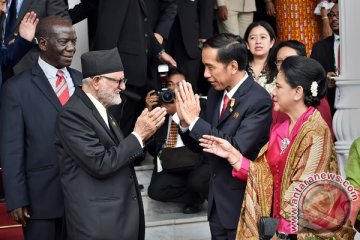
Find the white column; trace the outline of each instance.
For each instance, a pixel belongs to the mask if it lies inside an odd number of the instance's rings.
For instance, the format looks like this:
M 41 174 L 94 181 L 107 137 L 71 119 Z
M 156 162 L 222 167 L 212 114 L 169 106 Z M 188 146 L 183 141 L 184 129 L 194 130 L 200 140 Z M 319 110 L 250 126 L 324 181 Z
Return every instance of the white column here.
M 81 71 L 81 65 L 80 56 L 84 53 L 89 51 L 88 36 L 88 30 L 87 19 L 84 20 L 74 25 L 76 31 L 77 37 L 76 52 L 74 57 L 72 63 L 71 67 Z M 80 0 L 68 0 L 69 8 L 73 8 L 76 4 L 80 3 Z
M 360 136 L 360 63 L 359 59 L 360 55 L 360 49 L 359 45 L 360 33 L 359 29 L 360 21 L 360 13 L 359 15 L 360 4 L 360 0 L 339 0 L 340 26 L 341 72 L 340 76 L 336 80 L 336 85 L 341 97 L 335 106 L 337 110 L 334 116 L 333 123 L 333 127 L 336 138 L 335 146 L 337 153 L 342 176 L 345 177 L 344 167 L 348 159 L 348 155 L 351 144 L 356 138 Z M 359 240 L 360 237 L 358 232 L 355 239 Z

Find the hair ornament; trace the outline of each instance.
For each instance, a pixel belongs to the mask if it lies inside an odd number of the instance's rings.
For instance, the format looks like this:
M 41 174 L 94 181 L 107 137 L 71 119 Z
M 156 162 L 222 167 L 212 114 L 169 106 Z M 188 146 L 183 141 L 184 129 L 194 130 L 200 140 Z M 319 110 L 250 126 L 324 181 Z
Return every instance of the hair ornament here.
M 318 93 L 318 83 L 315 81 L 313 81 L 311 85 L 310 92 L 311 90 L 311 94 L 313 97 L 317 97 Z

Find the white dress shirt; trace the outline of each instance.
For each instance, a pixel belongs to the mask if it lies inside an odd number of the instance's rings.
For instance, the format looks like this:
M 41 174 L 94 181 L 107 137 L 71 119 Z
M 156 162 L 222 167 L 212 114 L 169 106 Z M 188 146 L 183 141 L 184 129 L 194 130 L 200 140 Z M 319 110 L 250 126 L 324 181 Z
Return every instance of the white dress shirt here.
M 57 72 L 59 69 L 58 69 L 53 66 L 49 64 L 39 57 L 38 62 L 38 63 L 40 67 L 43 71 L 55 93 L 56 93 L 56 88 Z M 75 89 L 75 87 L 69 72 L 66 67 L 61 69 L 63 71 L 64 75 L 69 91 L 69 96 L 70 96 L 74 93 Z

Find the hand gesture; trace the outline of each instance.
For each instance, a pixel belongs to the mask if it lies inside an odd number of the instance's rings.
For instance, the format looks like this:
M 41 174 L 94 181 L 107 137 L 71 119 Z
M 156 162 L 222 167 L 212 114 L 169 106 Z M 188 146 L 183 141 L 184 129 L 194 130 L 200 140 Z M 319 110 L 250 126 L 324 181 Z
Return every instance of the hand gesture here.
M 243 157 L 241 153 L 228 142 L 227 140 L 220 138 L 208 135 L 203 135 L 199 140 L 200 144 L 203 148 L 203 151 L 216 155 L 227 160 L 234 168 L 239 169 L 241 166 Z
M 160 44 L 163 44 L 164 39 L 163 39 L 162 35 L 158 33 L 154 33 L 154 35 L 157 40 Z
M 35 12 L 27 12 L 20 24 L 19 28 L 19 32 L 20 36 L 28 41 L 32 41 L 35 35 L 35 33 L 36 27 L 39 21 Z
M 11 218 L 16 222 L 17 222 L 23 226 L 26 226 L 26 218 L 30 218 L 30 216 L 26 207 L 21 207 L 23 208 L 17 208 L 11 211 L 10 214 Z
M 327 82 L 328 88 L 332 88 L 336 87 L 336 86 L 334 78 L 335 77 L 338 75 L 334 72 L 328 72 L 327 75 Z
M 224 5 L 220 6 L 218 6 L 217 11 L 217 15 L 219 20 L 222 21 L 226 21 L 228 18 L 228 10 L 226 6 Z
M 134 132 L 136 132 L 140 137 L 143 141 L 143 142 L 150 138 L 156 131 L 165 121 L 165 118 L 166 112 L 165 108 L 156 107 L 156 108 L 151 111 L 149 111 L 146 107 L 141 114 L 137 119 L 136 124 L 135 122 Z
M 208 135 L 204 135 L 199 139 L 200 145 L 204 148 L 203 151 L 213 154 L 225 159 L 229 158 L 231 152 L 233 147 L 227 140 L 220 138 Z
M 184 80 L 179 83 L 179 88 L 175 90 L 176 96 L 176 107 L 181 123 L 182 127 L 188 127 L 199 115 L 201 110 L 200 105 L 200 99 L 198 95 L 193 92 L 191 84 Z M 185 124 L 186 126 L 183 125 Z
M 176 61 L 167 53 L 166 52 L 162 52 L 159 56 L 160 61 L 162 61 L 162 62 L 167 64 L 173 67 L 176 67 L 177 65 Z
M 158 103 L 158 96 L 156 95 L 156 91 L 154 90 L 152 90 L 148 92 L 145 99 L 146 107 L 150 112 L 154 107 L 158 105 L 159 101 Z
M 265 7 L 267 15 L 274 17 L 276 16 L 276 11 L 275 6 L 273 2 L 274 1 L 269 0 L 271 1 L 268 1 L 264 4 L 266 4 Z

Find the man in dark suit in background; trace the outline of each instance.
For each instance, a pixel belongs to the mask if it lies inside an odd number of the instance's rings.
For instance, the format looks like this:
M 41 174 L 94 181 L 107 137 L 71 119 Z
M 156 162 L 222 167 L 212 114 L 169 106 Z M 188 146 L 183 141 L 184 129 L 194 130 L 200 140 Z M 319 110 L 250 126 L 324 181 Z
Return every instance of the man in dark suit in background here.
M 205 66 L 204 75 L 212 86 L 207 95 L 207 108 L 200 116 L 199 97 L 194 95 L 190 84 L 181 81 L 179 89 L 176 93 L 177 112 L 180 119 L 180 126 L 183 132 L 183 139 L 186 146 L 195 151 L 201 151 L 197 140 L 205 134 L 217 136 L 228 140 L 249 159 L 254 160 L 260 149 L 268 139 L 271 121 L 272 105 L 270 95 L 247 74 L 245 70 L 247 63 L 247 48 L 244 40 L 230 33 L 222 33 L 207 40 L 202 51 L 202 60 Z M 210 184 L 208 200 L 208 215 L 212 239 L 235 239 L 237 227 L 246 184 L 247 183 L 232 177 L 232 165 L 220 158 L 207 154 L 204 156 L 208 159 L 210 166 Z
M 333 32 L 333 35 L 322 40 L 315 44 L 314 45 L 310 57 L 318 61 L 323 67 L 327 73 L 328 89 L 327 96 L 331 111 L 333 117 L 335 112 L 336 94 L 336 87 L 334 78 L 340 74 L 340 46 L 339 23 L 339 12 L 338 3 L 335 3 L 328 14 L 329 22 L 331 28 Z
M 71 19 L 70 18 L 67 11 L 67 7 L 63 0 L 46 0 L 42 1 L 32 0 L 8 0 L 8 14 L 6 20 L 5 28 L 2 34 L 2 47 L 8 47 L 12 43 L 14 39 L 16 34 L 18 34 L 21 21 L 24 17 L 26 13 L 32 11 L 36 13 L 38 18 L 41 19 L 47 16 L 56 16 L 67 19 Z M 35 46 L 30 52 L 26 54 L 16 66 L 12 69 L 7 69 L 7 76 L 12 76 L 12 70 L 14 74 L 18 74 L 24 70 L 29 69 L 37 60 L 39 56 L 39 49 Z
M 123 63 L 128 82 L 127 91 L 134 92 L 141 96 L 142 101 L 138 102 L 136 100 L 129 98 L 120 105 L 112 107 L 111 111 L 115 118 L 120 119 L 120 125 L 125 135 L 129 134 L 132 130 L 136 119 L 144 107 L 143 100 L 146 95 L 149 76 L 150 71 L 148 67 L 150 59 L 159 59 L 171 65 L 176 65 L 175 61 L 165 52 L 155 36 L 149 22 L 150 14 L 144 0 L 108 0 L 104 1 L 94 0 L 83 0 L 80 4 L 74 7 L 74 10 L 70 10 L 70 14 L 73 19 L 81 20 L 87 17 L 91 11 L 97 11 L 97 23 L 93 46 L 93 50 L 99 50 L 110 49 L 117 47 Z M 126 114 L 120 114 L 123 108 L 127 109 Z M 75 8 L 81 8 L 81 17 Z
M 208 195 L 209 181 L 209 167 L 208 163 L 204 161 L 200 153 L 186 154 L 188 150 L 178 133 L 177 125 L 178 119 L 175 115 L 176 113 L 175 101 L 167 102 L 162 102 L 154 91 L 150 91 L 146 98 L 146 105 L 148 109 L 151 109 L 159 104 L 167 109 L 167 115 L 165 123 L 154 136 L 154 140 L 148 146 L 148 151 L 154 158 L 154 170 L 152 174 L 151 181 L 148 190 L 149 197 L 155 200 L 166 202 L 173 202 L 184 203 L 183 213 L 188 214 L 195 213 L 200 211 L 200 204 L 204 202 Z M 161 163 L 165 161 L 171 161 L 176 159 L 164 159 L 162 153 L 165 149 L 174 153 L 174 150 L 180 150 L 179 154 L 185 153 L 188 158 L 193 158 L 193 161 L 198 160 L 198 164 L 192 167 L 181 169 L 176 169 L 179 171 L 173 172 L 164 170 Z M 179 68 L 170 68 L 167 81 L 167 89 L 171 91 L 175 91 L 182 80 L 187 78 L 185 72 Z M 206 110 L 206 100 L 202 99 L 201 103 L 202 110 Z M 169 100 L 167 98 L 162 100 Z
M 24 239 L 45 240 L 62 239 L 64 206 L 59 176 L 59 170 L 54 141 L 55 122 L 58 113 L 81 80 L 81 73 L 69 68 L 75 51 L 76 33 L 70 22 L 61 18 L 52 16 L 45 18 L 38 24 L 36 34 L 39 41 L 40 55 L 37 63 L 30 69 L 8 80 L 3 86 L 1 95 L 0 116 L 0 158 L 2 162 L 6 204 L 13 220 L 23 225 Z
M 83 54 L 81 58 L 83 74 L 82 89 L 78 88 L 60 114 L 56 126 L 56 142 L 61 173 L 61 180 L 65 198 L 65 213 L 68 233 L 67 240 L 89 239 L 126 240 L 143 240 L 145 228 L 143 207 L 133 163 L 137 156 L 142 155 L 144 144 L 165 121 L 166 109 L 158 107 L 151 111 L 145 109 L 137 119 L 132 133 L 125 137 L 117 124 L 107 112 L 108 107 L 115 104 L 120 104 L 122 100 L 119 93 L 125 89 L 124 69 L 117 49 L 94 51 Z
M 184 69 L 187 74 L 187 81 L 191 83 L 194 89 L 197 89 L 200 75 L 201 55 L 201 46 L 206 39 L 212 36 L 213 32 L 213 25 L 212 27 L 214 0 L 177 0 L 178 8 L 178 13 L 176 17 L 170 33 L 168 42 L 166 44 L 166 50 L 176 61 L 178 66 Z

